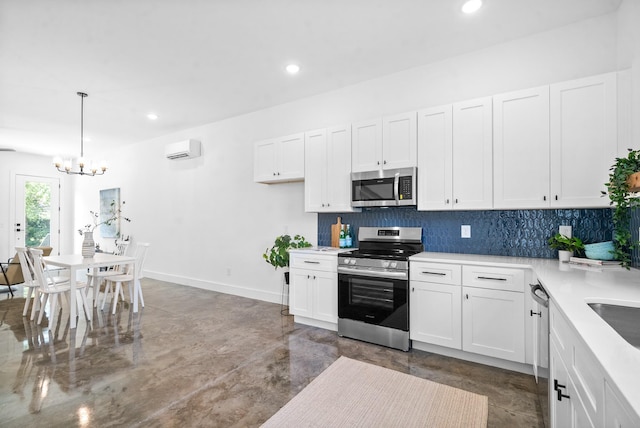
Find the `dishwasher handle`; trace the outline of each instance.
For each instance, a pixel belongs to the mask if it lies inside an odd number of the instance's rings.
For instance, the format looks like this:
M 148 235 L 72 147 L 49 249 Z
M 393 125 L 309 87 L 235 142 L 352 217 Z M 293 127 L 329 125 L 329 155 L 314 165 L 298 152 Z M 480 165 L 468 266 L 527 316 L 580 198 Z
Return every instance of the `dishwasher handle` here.
M 545 307 L 548 307 L 549 296 L 543 287 L 539 282 L 535 284 L 530 284 L 531 291 L 532 297 L 537 303 Z

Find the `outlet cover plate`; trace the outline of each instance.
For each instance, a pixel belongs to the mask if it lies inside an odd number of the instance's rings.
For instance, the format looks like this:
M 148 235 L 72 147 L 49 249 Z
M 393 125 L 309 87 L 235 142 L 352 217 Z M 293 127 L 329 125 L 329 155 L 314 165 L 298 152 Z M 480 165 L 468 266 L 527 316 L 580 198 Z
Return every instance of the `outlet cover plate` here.
M 469 225 L 461 225 L 461 238 L 471 238 L 471 226 Z
M 559 226 L 559 233 L 569 238 L 573 237 L 572 236 L 572 226 L 568 225 L 562 225 L 564 226 Z

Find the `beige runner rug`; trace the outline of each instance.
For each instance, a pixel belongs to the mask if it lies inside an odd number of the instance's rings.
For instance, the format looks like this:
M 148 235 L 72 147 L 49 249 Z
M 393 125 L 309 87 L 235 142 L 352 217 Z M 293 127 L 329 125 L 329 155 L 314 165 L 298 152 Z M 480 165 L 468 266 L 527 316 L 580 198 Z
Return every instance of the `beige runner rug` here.
M 262 427 L 445 427 L 486 427 L 488 414 L 488 397 L 444 385 L 406 374 L 344 357 L 340 358 L 330 366 L 266 422 Z

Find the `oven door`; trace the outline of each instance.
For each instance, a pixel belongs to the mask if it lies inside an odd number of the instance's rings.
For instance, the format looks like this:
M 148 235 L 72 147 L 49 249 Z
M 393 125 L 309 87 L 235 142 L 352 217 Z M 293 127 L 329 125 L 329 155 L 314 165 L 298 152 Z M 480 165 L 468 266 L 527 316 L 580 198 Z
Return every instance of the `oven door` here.
M 339 318 L 354 320 L 376 325 L 407 331 L 409 330 L 408 287 L 408 274 L 404 272 L 394 272 L 358 271 L 357 269 L 341 267 L 338 272 L 338 314 Z

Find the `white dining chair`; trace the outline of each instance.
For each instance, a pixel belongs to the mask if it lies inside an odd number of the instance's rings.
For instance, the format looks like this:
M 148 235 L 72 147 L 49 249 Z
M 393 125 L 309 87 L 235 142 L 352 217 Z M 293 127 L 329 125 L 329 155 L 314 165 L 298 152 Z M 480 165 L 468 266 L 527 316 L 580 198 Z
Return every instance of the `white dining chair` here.
M 43 252 L 39 249 L 31 248 L 28 250 L 32 257 L 27 257 L 26 261 L 29 267 L 34 274 L 34 279 L 39 286 L 38 291 L 41 297 L 40 308 L 40 313 L 38 319 L 37 324 L 41 323 L 43 316 L 45 307 L 49 296 L 53 296 L 50 302 L 50 313 L 53 318 L 59 295 L 63 295 L 70 292 L 70 283 L 58 284 L 54 283 L 47 278 L 47 274 L 44 268 Z M 76 288 L 79 293 L 84 311 L 88 320 L 91 320 L 91 307 L 88 303 L 86 292 L 87 283 L 77 281 Z M 34 317 L 35 311 L 32 310 L 32 320 Z M 78 302 L 78 308 L 80 311 L 80 302 Z
M 34 310 L 40 309 L 37 303 L 39 300 L 39 295 L 38 290 L 39 284 L 34 280 L 33 273 L 28 264 L 28 249 L 24 247 L 16 247 L 16 249 L 24 280 L 23 286 L 28 288 L 27 294 L 23 310 L 23 316 L 27 316 L 29 305 L 33 295 L 34 301 Z
M 149 243 L 139 243 L 136 245 L 135 260 L 135 276 L 138 280 L 136 284 L 133 284 L 134 272 L 131 265 L 127 265 L 124 273 L 119 275 L 109 276 L 105 278 L 106 283 L 105 288 L 105 293 L 101 307 L 103 310 L 108 294 L 112 294 L 113 306 L 112 313 L 115 314 L 118 298 L 121 293 L 123 286 L 127 285 L 129 289 L 129 294 L 132 304 L 134 297 L 134 293 L 138 293 L 141 306 L 144 307 L 144 301 L 142 291 L 139 280 L 142 276 L 142 272 L 148 249 L 150 245 Z M 115 289 L 113 288 L 115 284 Z
M 103 271 L 99 271 L 94 275 L 93 271 L 90 270 L 87 274 L 87 282 L 92 288 L 93 292 L 92 296 L 93 302 L 93 306 L 97 308 L 98 302 L 98 297 L 105 278 L 111 276 L 122 274 L 124 273 L 123 267 L 119 265 L 112 266 Z M 116 249 L 113 254 L 121 256 L 126 255 L 126 254 L 130 241 L 120 241 L 116 243 Z M 105 295 L 107 291 L 105 288 Z

